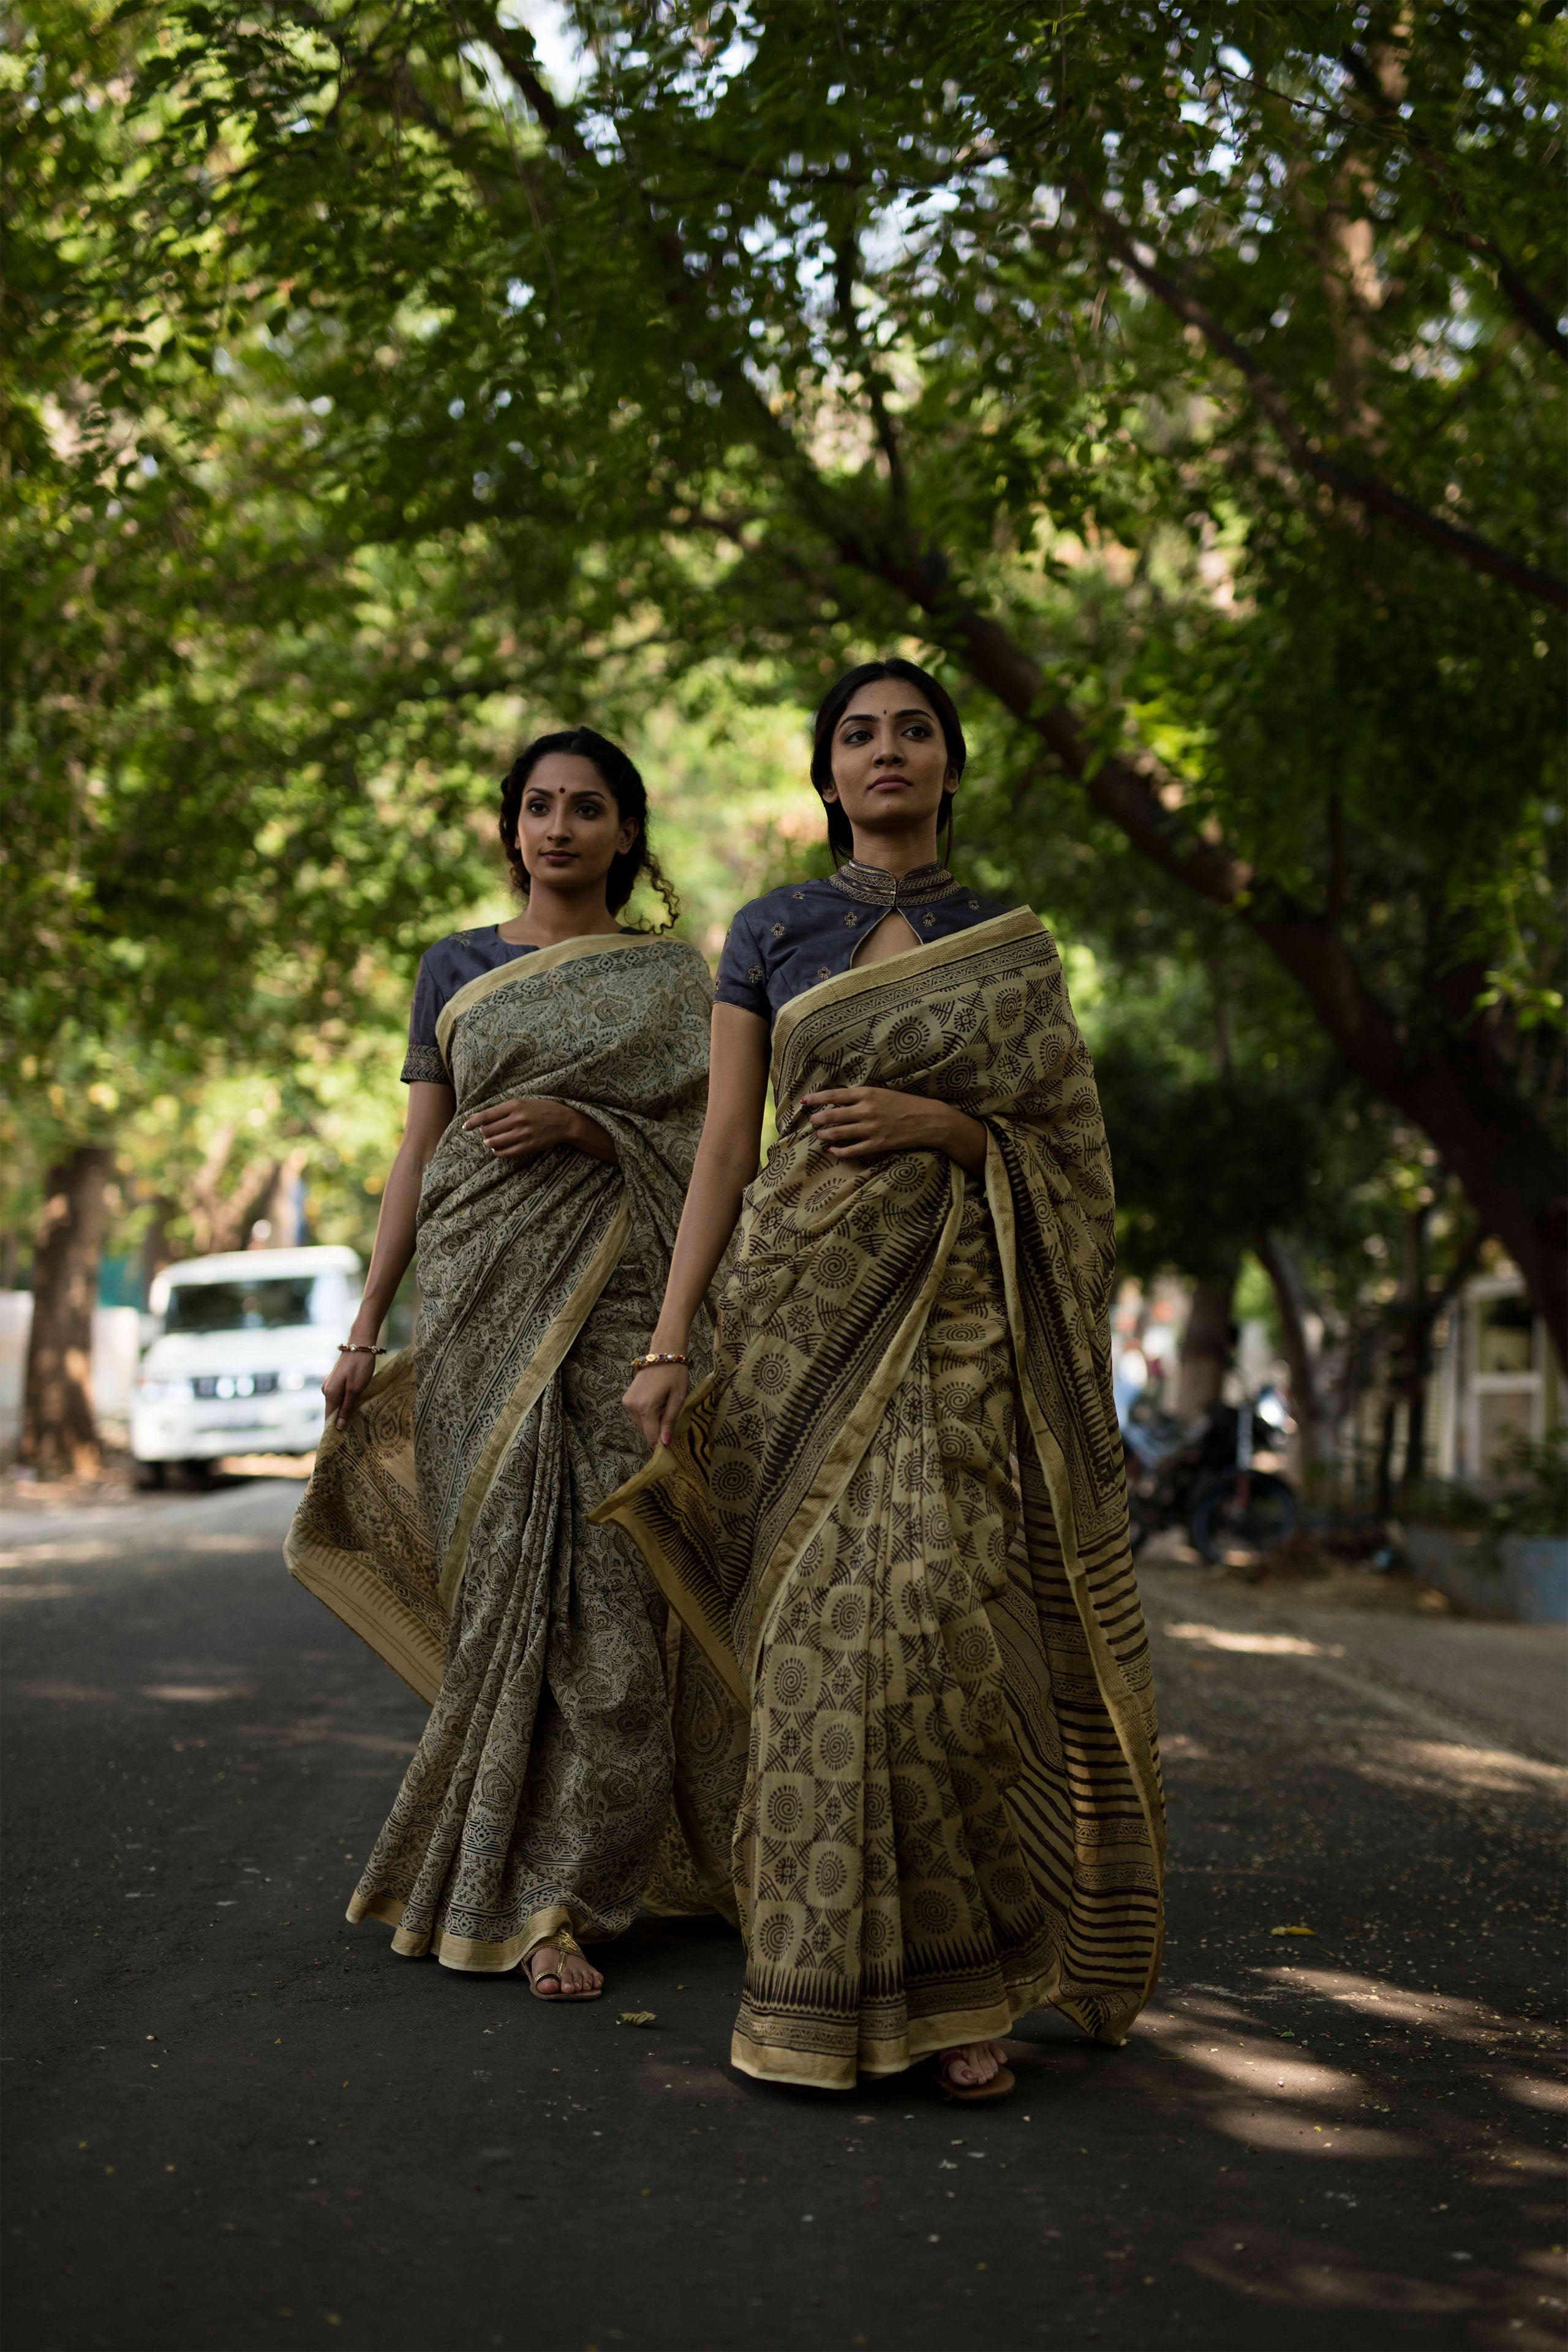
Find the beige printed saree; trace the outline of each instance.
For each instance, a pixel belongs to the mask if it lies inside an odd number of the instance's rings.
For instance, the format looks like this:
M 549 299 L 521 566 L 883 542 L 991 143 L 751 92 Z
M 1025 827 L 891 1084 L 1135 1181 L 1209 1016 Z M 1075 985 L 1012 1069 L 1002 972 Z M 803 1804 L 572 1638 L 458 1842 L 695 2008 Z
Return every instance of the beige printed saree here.
M 437 1030 L 457 1096 L 457 1112 L 426 1172 L 419 1210 L 420 1321 L 416 1345 L 381 1371 L 346 1433 L 329 1432 L 285 1547 L 289 1570 L 433 1704 L 428 1724 L 348 1909 L 393 1925 L 395 1948 L 470 1970 L 503 1970 L 563 1926 L 586 1939 L 617 1934 L 650 1887 L 658 1908 L 729 1908 L 728 1851 L 744 1744 L 738 1712 L 696 1644 L 685 1643 L 632 1546 L 589 1511 L 643 1456 L 619 1398 L 655 1317 L 704 1111 L 711 985 L 705 963 L 689 946 L 628 935 L 573 940 L 479 976 L 450 1000 Z M 562 1147 L 527 1162 L 496 1159 L 461 1124 L 477 1108 L 528 1097 L 561 1100 L 592 1116 L 616 1143 L 614 1166 Z
M 601 1510 L 631 1531 L 667 1594 L 751 1714 L 749 1758 L 733 1861 L 749 1961 L 732 2059 L 752 2075 L 829 2087 L 901 2069 L 927 2052 L 1002 2032 L 1027 2008 L 1052 2002 L 1103 2041 L 1120 2042 L 1153 1986 L 1162 1942 L 1163 1814 L 1149 1656 L 1129 1551 L 1121 1444 L 1111 1402 L 1107 1305 L 1114 1255 L 1110 1171 L 1093 1081 L 1051 939 L 1025 909 L 811 988 L 780 1015 L 773 1052 L 780 1139 L 750 1193 L 720 1315 L 714 1374 L 689 1398 L 674 1440 Z M 930 1151 L 836 1163 L 816 1140 L 800 1099 L 809 1090 L 858 1083 L 937 1096 L 985 1122 L 991 1139 L 983 1180 Z

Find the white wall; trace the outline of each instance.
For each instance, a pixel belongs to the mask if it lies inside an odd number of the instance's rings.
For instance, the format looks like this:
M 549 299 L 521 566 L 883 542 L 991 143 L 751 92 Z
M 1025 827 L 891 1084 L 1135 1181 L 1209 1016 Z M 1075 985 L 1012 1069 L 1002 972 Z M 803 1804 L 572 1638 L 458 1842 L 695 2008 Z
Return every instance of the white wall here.
M 96 1307 L 93 1313 L 92 1383 L 94 1404 L 106 1437 L 120 1444 L 125 1441 L 130 1402 L 141 1347 L 140 1316 L 133 1307 Z M 0 1290 L 0 1449 L 14 1449 L 20 1438 L 26 1355 L 32 1314 L 31 1293 Z

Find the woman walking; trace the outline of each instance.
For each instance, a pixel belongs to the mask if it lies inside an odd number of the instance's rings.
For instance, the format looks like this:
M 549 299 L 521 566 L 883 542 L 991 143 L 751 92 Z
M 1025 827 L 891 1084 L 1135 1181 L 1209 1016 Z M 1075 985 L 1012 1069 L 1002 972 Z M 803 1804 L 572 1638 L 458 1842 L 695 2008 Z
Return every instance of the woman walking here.
M 1111 1400 L 1107 1302 L 1113 1265 L 1112 1186 L 1091 1069 L 1073 1021 L 1055 947 L 1033 914 L 981 899 L 937 863 L 938 830 L 963 771 L 964 740 L 951 698 L 924 671 L 895 659 L 851 670 L 818 709 L 812 771 L 841 864 L 830 879 L 777 889 L 737 916 L 720 967 L 709 1113 L 650 1353 L 626 1401 L 655 1453 L 599 1515 L 625 1526 L 750 1716 L 749 1758 L 733 1861 L 748 1963 L 732 2061 L 756 2077 L 841 2089 L 931 2055 L 951 2095 L 993 2097 L 1013 2086 L 994 2040 L 1025 2010 L 1052 2002 L 1101 2041 L 1120 2042 L 1154 1984 L 1162 1933 L 1163 1816 L 1147 1646 L 1127 1544 L 1121 1453 Z M 721 1301 L 712 1376 L 687 1397 L 692 1320 L 739 1218 L 739 1248 Z M 753 1183 L 770 1055 L 779 1139 Z
M 285 1550 L 292 1571 L 433 1703 L 429 1722 L 348 1910 L 393 1926 L 395 1949 L 469 1971 L 524 1968 L 541 1998 L 596 1998 L 603 1983 L 578 1939 L 612 1937 L 630 1922 L 659 1864 L 668 1908 L 730 1907 L 724 1877 L 738 1776 L 731 1754 L 734 1711 L 695 1647 L 667 1640 L 666 1607 L 629 1542 L 588 1520 L 589 1508 L 642 1458 L 617 1400 L 661 1291 L 705 1102 L 710 981 L 699 953 L 672 939 L 622 929 L 615 919 L 642 874 L 672 901 L 648 848 L 643 782 L 625 752 L 588 729 L 531 743 L 503 784 L 500 830 L 525 908 L 513 921 L 444 940 L 423 958 L 411 1017 L 407 1129 L 388 1179 L 363 1303 L 325 1391 L 329 1428 Z M 418 1341 L 374 1377 L 381 1327 L 417 1244 L 420 1286 Z

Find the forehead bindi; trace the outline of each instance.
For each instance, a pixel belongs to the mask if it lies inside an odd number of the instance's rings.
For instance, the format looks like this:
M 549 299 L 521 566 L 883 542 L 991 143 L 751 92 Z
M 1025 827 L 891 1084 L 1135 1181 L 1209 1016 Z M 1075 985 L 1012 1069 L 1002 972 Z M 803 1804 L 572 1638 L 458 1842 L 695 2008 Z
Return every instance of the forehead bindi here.
M 934 726 L 939 724 L 936 715 L 923 700 L 898 700 L 900 696 L 908 696 L 909 688 L 890 686 L 879 695 L 875 689 L 856 698 L 857 707 L 847 712 L 838 723 L 840 728 L 876 723 L 890 717 L 896 724 L 921 718 Z
M 592 762 L 581 754 L 549 753 L 540 760 L 529 777 L 528 789 L 530 793 L 542 793 L 552 798 L 566 798 L 593 791 L 609 799 L 608 787 Z

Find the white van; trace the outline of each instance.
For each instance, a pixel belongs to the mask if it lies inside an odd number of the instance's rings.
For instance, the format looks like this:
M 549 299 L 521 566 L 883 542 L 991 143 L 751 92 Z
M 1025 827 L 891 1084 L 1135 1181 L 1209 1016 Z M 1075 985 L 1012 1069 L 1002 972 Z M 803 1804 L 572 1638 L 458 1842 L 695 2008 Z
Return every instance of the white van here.
M 131 1451 L 147 1484 L 162 1483 L 164 1465 L 174 1462 L 195 1467 L 229 1454 L 307 1454 L 318 1444 L 323 1423 L 321 1383 L 348 1332 L 362 1290 L 361 1261 L 346 1247 L 313 1246 L 217 1255 L 168 1266 L 153 1280 L 148 1308 L 164 1326 L 142 1356 L 130 1408 Z

